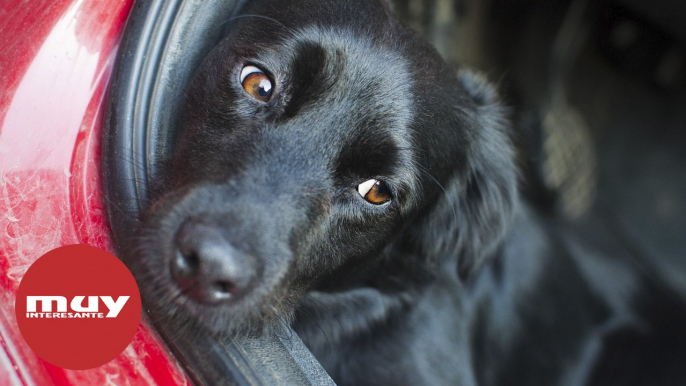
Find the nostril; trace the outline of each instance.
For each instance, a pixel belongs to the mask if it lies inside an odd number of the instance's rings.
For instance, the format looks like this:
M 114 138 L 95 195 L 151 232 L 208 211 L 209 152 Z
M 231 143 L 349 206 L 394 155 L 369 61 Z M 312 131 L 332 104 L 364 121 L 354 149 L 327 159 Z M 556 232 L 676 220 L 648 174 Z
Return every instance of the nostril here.
M 180 250 L 176 252 L 176 256 L 173 267 L 173 272 L 175 276 L 188 277 L 196 276 L 199 270 L 200 260 L 198 254 L 194 251 L 184 253 Z
M 185 284 L 189 284 L 188 280 L 198 276 L 200 273 L 202 256 L 201 255 L 201 234 L 198 234 L 198 224 L 194 221 L 188 221 L 181 226 L 176 236 L 176 250 L 173 260 L 170 262 L 172 274 L 177 281 L 182 280 Z
M 185 254 L 177 250 L 176 255 L 171 264 L 171 273 L 172 277 L 182 292 L 187 293 L 198 287 L 199 283 L 199 259 L 196 253 Z
M 237 288 L 234 283 L 227 281 L 215 281 L 211 286 L 212 288 L 208 289 L 214 299 L 219 300 L 223 300 L 228 299 L 235 295 L 237 291 Z

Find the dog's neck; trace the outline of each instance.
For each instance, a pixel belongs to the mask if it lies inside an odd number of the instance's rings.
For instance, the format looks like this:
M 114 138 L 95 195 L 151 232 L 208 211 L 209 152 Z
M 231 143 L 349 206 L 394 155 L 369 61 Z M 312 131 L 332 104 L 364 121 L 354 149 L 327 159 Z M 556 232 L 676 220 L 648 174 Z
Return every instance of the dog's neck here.
M 475 369 L 475 374 L 460 374 L 460 384 L 470 384 L 491 371 L 499 372 L 492 366 L 498 366 L 498 355 L 517 355 L 512 351 L 523 344 L 544 346 L 549 343 L 542 339 L 523 342 L 520 338 L 541 334 L 548 328 L 555 329 L 557 323 L 567 323 L 573 328 L 584 329 L 601 322 L 586 315 L 571 314 L 569 302 L 586 302 L 577 308 L 597 311 L 606 306 L 601 300 L 593 297 L 573 258 L 560 253 L 536 217 L 525 208 L 518 215 L 499 253 L 474 272 L 467 280 L 461 280 L 454 268 L 435 275 L 431 281 L 421 280 L 422 285 L 406 287 L 402 290 L 390 291 L 372 287 L 362 287 L 336 292 L 312 292 L 305 297 L 296 322 L 296 329 L 306 343 L 328 370 L 341 377 L 356 367 L 364 368 L 364 363 L 355 359 L 358 354 L 386 347 L 395 347 L 401 336 L 414 338 L 409 347 L 431 360 L 446 361 L 434 347 L 451 347 L 459 352 L 453 355 L 464 361 L 479 363 L 482 369 Z M 523 309 L 523 298 L 526 304 L 541 302 L 556 320 L 541 320 L 538 309 Z M 532 325 L 538 325 L 542 331 L 529 331 Z M 423 374 L 424 380 L 431 379 L 432 374 Z M 543 351 L 557 349 L 542 346 Z M 563 300 L 550 303 L 553 298 Z M 559 318 L 577 318 L 570 321 Z M 561 277 L 565 278 L 564 283 L 559 282 Z M 404 346 L 396 350 L 408 350 Z M 402 355 L 415 355 L 406 352 Z

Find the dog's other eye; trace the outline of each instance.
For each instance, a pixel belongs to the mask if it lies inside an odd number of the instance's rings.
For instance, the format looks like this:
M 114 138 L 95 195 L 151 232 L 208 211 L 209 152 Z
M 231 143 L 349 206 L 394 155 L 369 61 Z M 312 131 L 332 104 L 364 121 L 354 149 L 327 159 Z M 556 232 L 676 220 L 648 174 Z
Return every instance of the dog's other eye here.
M 273 88 L 273 84 L 270 78 L 261 70 L 255 66 L 247 65 L 241 70 L 240 81 L 244 90 L 252 97 L 262 102 L 267 102 L 271 99 Z
M 391 197 L 391 191 L 387 184 L 381 181 L 375 179 L 371 179 L 364 182 L 357 187 L 358 193 L 367 201 L 371 203 L 376 205 L 380 205 L 390 201 Z

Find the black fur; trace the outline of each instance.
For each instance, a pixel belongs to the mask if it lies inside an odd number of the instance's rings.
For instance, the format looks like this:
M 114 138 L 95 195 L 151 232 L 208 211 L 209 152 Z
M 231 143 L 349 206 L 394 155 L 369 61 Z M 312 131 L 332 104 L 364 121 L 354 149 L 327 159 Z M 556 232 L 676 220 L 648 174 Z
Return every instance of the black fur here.
M 371 0 L 262 0 L 249 2 L 224 39 L 199 69 L 188 94 L 182 129 L 164 193 L 149 210 L 143 233 L 140 265 L 134 268 L 153 316 L 222 334 L 263 333 L 281 322 L 291 323 L 338 384 L 425 385 L 576 385 L 681 384 L 686 378 L 684 359 L 686 315 L 681 299 L 638 272 L 628 261 L 589 249 L 567 232 L 530 212 L 518 199 L 516 173 L 506 117 L 494 90 L 478 76 L 450 69 L 430 46 L 396 20 L 389 5 Z M 255 278 L 242 296 L 217 304 L 202 303 L 178 288 L 169 266 L 179 255 L 179 229 L 193 221 L 203 224 L 200 230 L 221 239 L 228 257 L 245 265 Z M 274 98 L 266 104 L 254 100 L 240 87 L 239 74 L 245 64 L 260 66 L 275 82 Z M 392 201 L 380 207 L 367 203 L 356 191 L 357 185 L 370 178 L 385 181 L 392 191 Z

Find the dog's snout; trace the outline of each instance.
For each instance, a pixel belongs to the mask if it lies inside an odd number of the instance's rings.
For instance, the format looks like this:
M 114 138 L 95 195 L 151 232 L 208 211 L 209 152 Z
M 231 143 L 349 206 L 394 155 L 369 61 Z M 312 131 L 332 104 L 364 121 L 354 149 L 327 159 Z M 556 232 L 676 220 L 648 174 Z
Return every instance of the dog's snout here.
M 185 222 L 178 231 L 176 239 L 176 252 L 174 257 L 171 261 L 171 272 L 173 277 L 183 294 L 205 304 L 216 304 L 231 301 L 247 293 L 257 277 L 255 258 L 249 254 L 241 251 L 234 247 L 223 234 L 218 226 L 205 223 L 200 220 L 192 219 Z

